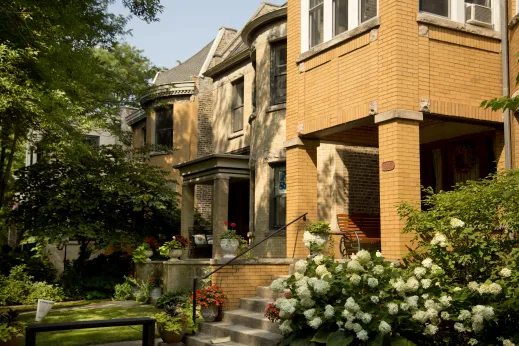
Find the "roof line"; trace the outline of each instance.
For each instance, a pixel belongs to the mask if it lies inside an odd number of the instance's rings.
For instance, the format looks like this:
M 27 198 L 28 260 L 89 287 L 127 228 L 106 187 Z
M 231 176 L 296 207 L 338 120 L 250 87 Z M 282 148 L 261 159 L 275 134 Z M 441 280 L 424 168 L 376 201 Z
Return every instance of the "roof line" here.
M 207 70 L 210 64 L 219 45 L 223 37 L 225 30 L 228 30 L 227 29 L 223 27 L 221 28 L 220 28 L 208 54 L 207 55 L 199 73 L 199 76 L 203 76 L 203 75 Z

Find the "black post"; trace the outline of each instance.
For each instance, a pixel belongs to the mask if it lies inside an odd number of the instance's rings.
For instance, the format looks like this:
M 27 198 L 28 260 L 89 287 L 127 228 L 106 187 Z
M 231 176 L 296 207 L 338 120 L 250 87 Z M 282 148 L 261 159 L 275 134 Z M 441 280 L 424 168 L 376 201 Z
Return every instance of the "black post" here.
M 154 346 L 155 334 L 155 324 L 153 320 L 153 323 L 147 323 L 143 324 L 142 345 L 143 346 Z
M 25 342 L 25 346 L 36 346 L 36 333 L 35 331 L 28 328 L 26 330 Z
M 196 323 L 196 307 L 197 303 L 196 298 L 197 280 L 196 276 L 193 280 L 193 308 L 192 315 L 193 323 L 197 324 Z

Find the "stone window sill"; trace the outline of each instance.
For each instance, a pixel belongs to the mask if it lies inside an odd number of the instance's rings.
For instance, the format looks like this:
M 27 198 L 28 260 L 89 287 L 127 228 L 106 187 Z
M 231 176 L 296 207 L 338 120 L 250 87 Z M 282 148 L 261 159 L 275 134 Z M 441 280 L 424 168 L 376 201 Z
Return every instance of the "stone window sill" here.
M 469 33 L 480 36 L 501 40 L 501 34 L 494 30 L 487 28 L 469 24 L 457 22 L 443 17 L 425 13 L 418 12 L 417 17 L 417 22 L 442 27 L 453 30 Z
M 269 113 L 281 110 L 285 110 L 286 108 L 286 103 L 282 103 L 284 104 L 278 104 L 269 106 L 266 110 L 266 113 Z
M 229 135 L 228 136 L 228 140 L 231 140 L 239 137 L 244 136 L 244 131 L 242 130 L 235 132 Z
M 302 54 L 296 59 L 296 63 L 300 63 L 322 53 L 323 52 L 333 47 L 341 44 L 353 38 L 371 30 L 379 26 L 380 22 L 379 17 L 375 17 L 361 24 L 357 27 L 351 30 L 342 33 L 334 37 L 330 40 L 319 44 L 311 48 L 307 51 Z
M 150 152 L 150 157 L 163 156 L 167 155 L 171 155 L 171 153 L 164 151 L 160 151 L 156 152 Z
M 508 24 L 508 27 L 511 31 L 519 22 L 519 14 L 516 14 L 510 21 Z

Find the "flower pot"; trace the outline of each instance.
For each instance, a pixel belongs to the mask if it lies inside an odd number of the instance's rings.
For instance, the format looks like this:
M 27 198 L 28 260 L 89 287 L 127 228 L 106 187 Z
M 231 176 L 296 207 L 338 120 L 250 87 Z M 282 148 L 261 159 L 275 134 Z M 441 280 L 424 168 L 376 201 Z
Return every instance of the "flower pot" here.
M 177 333 L 172 332 L 168 331 L 165 330 L 163 324 L 157 321 L 157 325 L 160 337 L 161 337 L 164 343 L 169 344 L 180 343 L 187 329 L 187 323 L 185 323 L 183 327 L 181 332 Z
M 303 236 L 303 240 L 305 247 L 307 247 L 310 251 L 310 256 L 314 256 L 322 252 L 322 251 L 326 246 L 328 239 L 329 235 L 327 234 L 318 234 L 312 233 L 305 231 Z
M 209 306 L 207 307 L 201 306 L 201 312 L 202 316 L 206 322 L 214 322 L 217 316 L 219 311 L 218 307 L 214 304 L 209 304 Z
M 146 258 L 146 262 L 151 262 L 151 258 L 153 255 L 153 251 L 151 250 L 146 250 L 145 253 Z
M 171 249 L 168 254 L 170 258 L 169 261 L 178 261 L 181 256 L 183 252 L 182 249 Z
M 239 245 L 239 241 L 235 239 L 222 239 L 220 243 L 222 250 L 224 254 L 223 258 L 230 259 L 236 256 L 236 253 Z
M 17 334 L 19 335 L 13 335 L 10 340 L 4 341 L 0 340 L 0 346 L 18 346 L 22 345 L 22 340 L 23 342 L 24 336 L 21 334 Z

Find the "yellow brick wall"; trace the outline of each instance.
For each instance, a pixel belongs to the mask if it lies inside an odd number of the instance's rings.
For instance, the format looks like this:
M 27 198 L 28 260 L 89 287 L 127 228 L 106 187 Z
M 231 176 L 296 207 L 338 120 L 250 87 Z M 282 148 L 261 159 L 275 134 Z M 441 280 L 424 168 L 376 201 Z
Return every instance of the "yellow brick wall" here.
M 223 310 L 230 310 L 239 308 L 240 298 L 252 297 L 256 296 L 256 288 L 259 286 L 270 286 L 275 276 L 285 275 L 289 275 L 289 264 L 260 264 L 256 265 L 231 265 L 226 267 L 212 275 L 212 284 L 218 284 L 227 296 L 227 301 L 223 306 Z M 212 266 L 212 270 L 218 269 L 218 266 Z
M 412 236 L 401 232 L 406 220 L 400 220 L 396 206 L 404 200 L 419 207 L 420 201 L 420 169 L 419 136 L 419 125 L 418 121 L 402 120 L 390 121 L 379 125 L 379 159 L 380 165 L 385 162 L 392 161 L 396 164 L 393 171 L 380 171 L 380 198 L 382 253 L 387 258 L 395 259 L 407 252 L 406 248 Z

